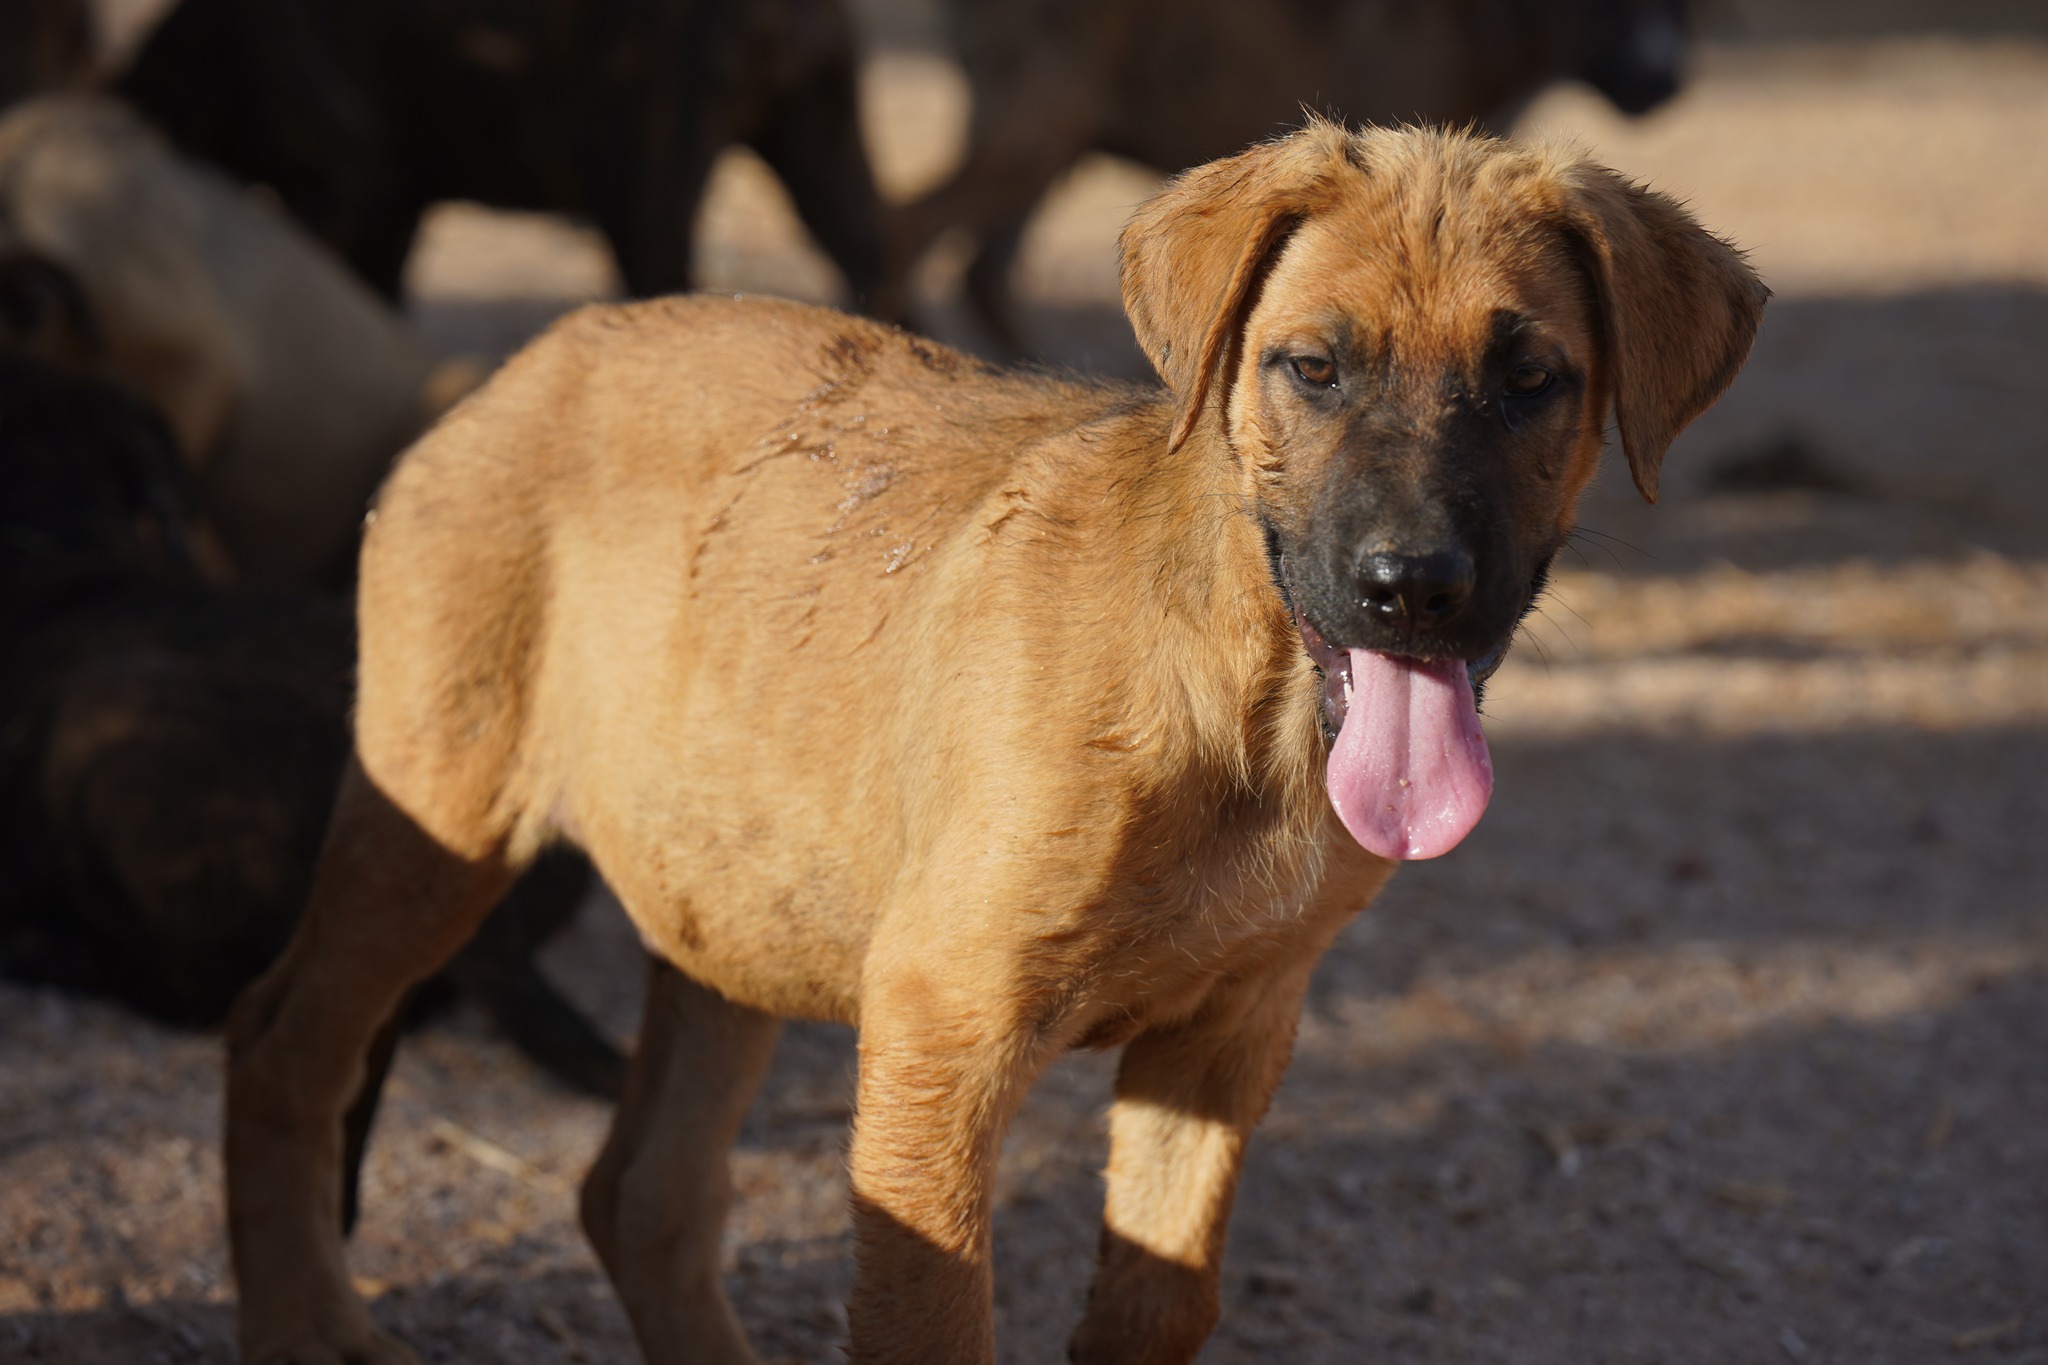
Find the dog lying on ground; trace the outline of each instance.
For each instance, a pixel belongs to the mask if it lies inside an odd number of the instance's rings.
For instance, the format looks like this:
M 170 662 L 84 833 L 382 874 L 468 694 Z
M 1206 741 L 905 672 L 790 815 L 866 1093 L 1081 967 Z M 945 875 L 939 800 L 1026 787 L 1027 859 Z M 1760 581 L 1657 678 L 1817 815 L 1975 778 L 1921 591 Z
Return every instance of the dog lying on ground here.
M 197 503 L 240 579 L 254 583 L 337 586 L 350 580 L 363 511 L 393 458 L 454 395 L 396 315 L 290 221 L 214 172 L 181 158 L 127 109 L 103 97 L 63 94 L 27 101 L 0 118 L 0 271 L 60 266 L 74 281 L 92 322 L 66 326 L 68 360 L 119 382 L 164 416 L 188 462 Z M 6 323 L 15 334 L 50 322 L 34 315 Z
M 165 1022 L 204 1026 L 224 1019 L 234 998 L 281 951 L 302 908 L 347 745 L 355 633 L 349 607 L 310 594 L 221 590 L 201 582 L 188 559 L 177 456 L 162 422 L 119 390 L 20 359 L 0 357 L 0 970 L 10 977 L 112 996 Z M 536 868 L 449 972 L 453 984 L 476 995 L 539 1062 L 582 1088 L 616 1095 L 624 1062 L 539 976 L 532 953 L 574 913 L 588 879 L 587 865 L 566 850 Z
M 1627 113 L 1644 113 L 1676 92 L 1685 42 L 1686 0 L 1550 0 L 1513 4 L 1474 0 L 1421 4 L 1395 0 L 1327 0 L 1251 6 L 1231 0 L 1036 0 L 999 5 L 953 0 L 948 13 L 974 98 L 965 160 L 947 182 L 902 211 L 892 245 L 894 268 L 880 312 L 901 317 L 908 272 L 941 232 L 962 228 L 978 245 L 965 280 L 969 299 L 992 340 L 1014 354 L 1023 350 L 1007 282 L 1026 226 L 1044 192 L 1083 154 L 1097 149 L 1169 171 L 1209 161 L 1298 122 L 1305 106 L 1359 122 L 1426 121 L 1506 129 L 1529 99 L 1557 80 L 1585 79 Z
M 356 744 L 299 935 L 238 1006 L 231 1030 L 225 1165 L 247 1361 L 408 1361 L 351 1291 L 341 1256 L 342 1118 L 360 1094 L 363 1053 L 410 983 L 452 954 L 529 857 L 556 839 L 587 849 L 656 956 L 642 1037 L 613 1134 L 583 1187 L 582 1218 L 650 1360 L 753 1361 L 717 1279 L 729 1147 L 784 1015 L 858 1022 L 861 1056 L 851 1166 L 858 1263 L 849 1321 L 854 1362 L 992 1361 L 991 1179 L 1004 1124 L 1040 1069 L 1068 1048 L 1121 1046 L 1100 1265 L 1071 1356 L 1086 1365 L 1189 1361 L 1216 1320 L 1223 1233 L 1246 1143 L 1284 1069 L 1312 964 L 1401 860 L 1444 852 L 1479 818 L 1492 782 L 1474 698 L 1542 584 L 1615 417 L 1636 483 L 1651 496 L 1670 439 L 1721 392 L 1747 355 L 1766 292 L 1738 255 L 1668 200 L 1568 154 L 1460 134 L 1316 126 L 1183 176 L 1138 212 L 1122 239 L 1125 305 L 1166 392 L 1001 373 L 895 330 L 795 304 L 696 297 L 581 312 L 537 341 L 401 460 L 365 540 Z
M 643 296 L 688 288 L 695 214 L 716 156 L 735 142 L 753 147 L 778 174 L 812 235 L 843 272 L 856 303 L 872 298 L 882 269 L 879 205 L 859 132 L 854 32 L 840 0 L 462 0 L 440 5 L 364 4 L 357 0 L 183 0 L 148 40 L 118 88 L 188 152 L 276 190 L 288 208 L 388 298 L 398 298 L 403 266 L 421 213 L 435 199 L 462 198 L 505 207 L 568 212 L 591 217 L 610 239 L 627 289 Z

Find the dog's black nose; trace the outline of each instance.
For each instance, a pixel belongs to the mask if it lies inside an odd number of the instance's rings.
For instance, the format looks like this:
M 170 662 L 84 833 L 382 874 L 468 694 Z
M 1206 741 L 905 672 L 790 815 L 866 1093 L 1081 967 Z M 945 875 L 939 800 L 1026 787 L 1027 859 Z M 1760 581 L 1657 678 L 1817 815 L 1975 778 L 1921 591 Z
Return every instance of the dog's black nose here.
M 1475 571 L 1470 556 L 1458 550 L 1441 550 L 1422 554 L 1372 553 L 1359 561 L 1358 584 L 1361 604 L 1372 617 L 1391 626 L 1405 621 L 1413 629 L 1439 628 L 1454 618 L 1473 594 Z

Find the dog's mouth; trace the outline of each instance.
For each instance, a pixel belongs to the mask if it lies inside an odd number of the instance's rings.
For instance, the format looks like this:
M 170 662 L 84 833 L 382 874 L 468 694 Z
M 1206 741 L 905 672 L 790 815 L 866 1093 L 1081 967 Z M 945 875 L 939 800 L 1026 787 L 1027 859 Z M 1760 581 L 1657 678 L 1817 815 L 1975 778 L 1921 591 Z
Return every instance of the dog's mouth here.
M 1394 861 L 1438 857 L 1460 843 L 1482 817 L 1493 789 L 1490 755 L 1480 728 L 1475 691 L 1500 664 L 1505 645 L 1478 660 L 1435 660 L 1331 645 L 1297 607 L 1292 613 L 1305 649 L 1322 674 L 1321 718 L 1329 744 L 1325 782 L 1332 805 L 1347 830 L 1367 850 Z
M 1340 734 L 1350 707 L 1353 693 L 1353 651 L 1340 649 L 1329 644 L 1298 609 L 1292 609 L 1292 615 L 1307 653 L 1323 678 L 1321 714 L 1325 741 L 1334 743 Z M 1485 685 L 1504 661 L 1508 646 L 1504 641 L 1478 660 L 1461 661 L 1476 710 L 1483 699 Z M 1439 666 L 1417 659 L 1409 659 L 1410 663 L 1431 667 Z M 1453 667 L 1454 663 L 1446 662 L 1443 667 Z

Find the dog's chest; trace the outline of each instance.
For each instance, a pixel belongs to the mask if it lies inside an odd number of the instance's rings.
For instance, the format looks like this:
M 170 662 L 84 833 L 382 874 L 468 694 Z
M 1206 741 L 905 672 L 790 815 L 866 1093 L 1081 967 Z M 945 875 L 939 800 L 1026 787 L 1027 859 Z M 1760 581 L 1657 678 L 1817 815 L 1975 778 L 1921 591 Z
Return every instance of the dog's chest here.
M 1113 1047 L 1151 1026 L 1192 1013 L 1219 980 L 1255 976 L 1282 964 L 1318 956 L 1343 923 L 1372 899 L 1392 869 L 1346 840 L 1337 848 L 1320 828 L 1314 835 L 1274 831 L 1226 851 L 1195 842 L 1132 861 L 1142 875 L 1104 880 L 1084 902 L 1059 917 L 1026 949 L 1021 977 L 1045 993 L 1044 1026 L 1069 1038 L 1073 1047 Z

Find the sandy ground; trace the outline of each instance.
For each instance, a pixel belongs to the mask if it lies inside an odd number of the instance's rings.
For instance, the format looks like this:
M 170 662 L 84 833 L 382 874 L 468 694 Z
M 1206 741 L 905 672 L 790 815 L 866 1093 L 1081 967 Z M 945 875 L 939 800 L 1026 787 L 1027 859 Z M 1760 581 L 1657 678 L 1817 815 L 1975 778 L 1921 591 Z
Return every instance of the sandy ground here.
M 1669 457 L 1664 506 L 1639 507 L 1618 464 L 1594 494 L 1568 570 L 1490 695 L 1499 794 L 1482 829 L 1450 858 L 1412 868 L 1344 935 L 1317 978 L 1294 1068 L 1254 1149 L 1232 1234 L 1224 1320 L 1204 1361 L 1570 1363 L 2048 1361 L 2048 626 L 2048 443 L 2039 421 L 2048 327 L 2048 45 L 1896 38 L 1714 48 L 1679 102 L 1637 125 L 1564 91 L 1531 117 L 1691 200 L 1706 221 L 1746 245 L 1779 294 L 1747 374 Z M 106 1363 L 228 1360 L 232 1312 L 219 1226 L 218 1046 L 89 1002 L 0 988 L 0 1359 Z M 459 1014 L 422 1030 L 402 1053 L 371 1161 L 353 1264 L 379 1315 L 435 1361 L 631 1360 L 629 1333 L 573 1223 L 572 1190 L 609 1116 L 541 1079 L 478 1019 Z M 844 1030 L 793 1027 L 737 1154 L 730 1283 L 766 1357 L 832 1361 L 849 1274 L 842 1155 L 854 1054 Z M 1109 1059 L 1083 1055 L 1055 1069 L 1020 1117 L 1003 1157 L 997 1301 L 1005 1362 L 1058 1360 L 1092 1261 Z M 441 350 L 500 353 L 569 303 L 613 287 L 602 248 L 575 228 L 455 207 L 437 217 L 413 272 L 418 323 Z M 1058 360 L 1129 375 L 1141 366 L 1116 313 L 1110 240 L 1154 176 L 1104 162 L 1077 171 L 1033 231 L 1021 272 L 1035 337 Z M 830 298 L 835 285 L 757 164 L 736 155 L 721 169 L 702 252 L 706 285 Z M 900 194 L 942 172 L 966 97 L 942 60 L 908 50 L 876 60 L 868 110 L 886 183 Z M 600 904 L 551 954 L 551 969 L 623 1035 L 633 1023 L 638 952 L 615 907 Z M 928 275 L 926 316 L 940 334 L 972 341 L 945 294 L 956 259 Z

